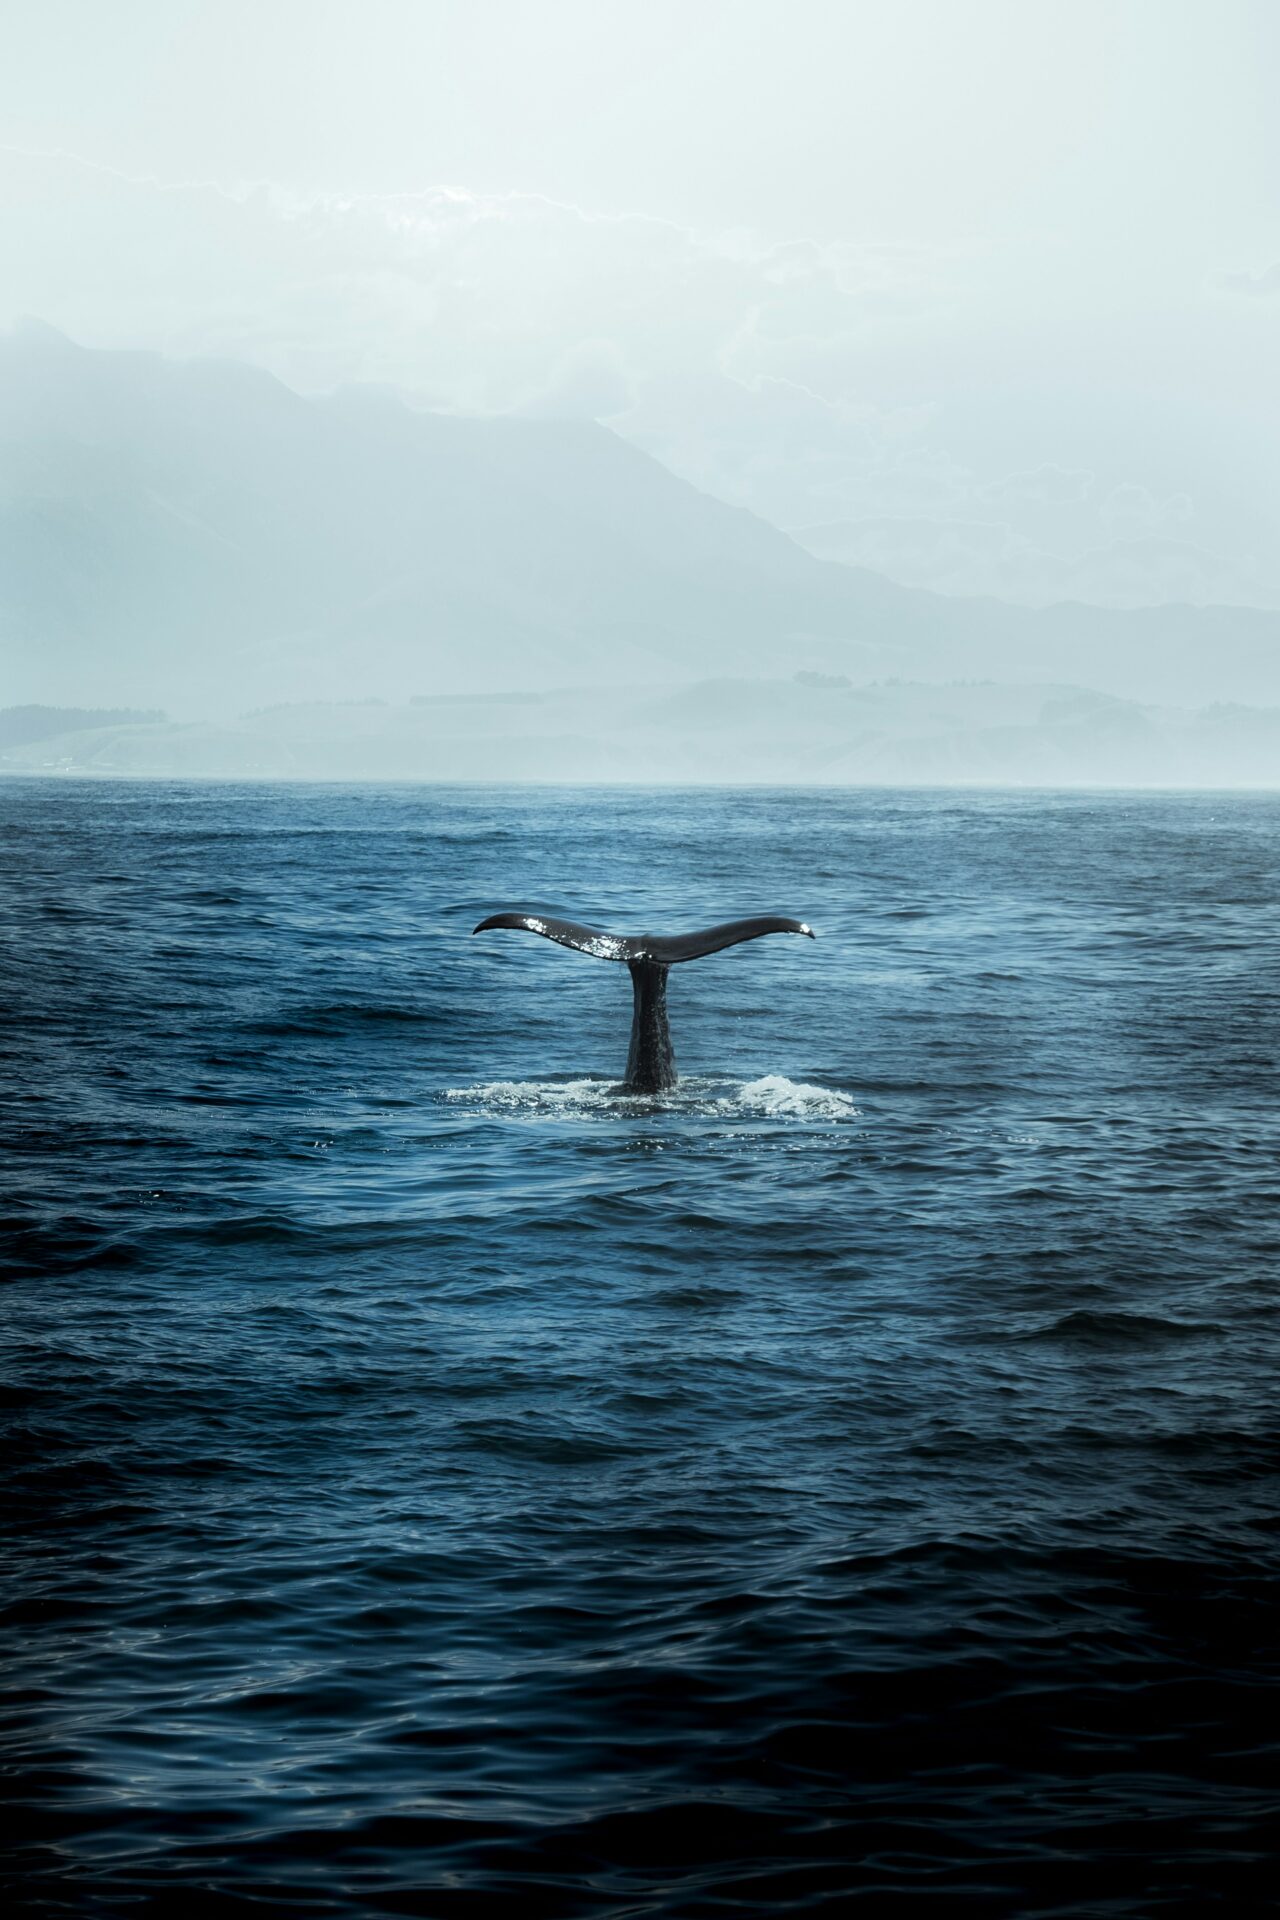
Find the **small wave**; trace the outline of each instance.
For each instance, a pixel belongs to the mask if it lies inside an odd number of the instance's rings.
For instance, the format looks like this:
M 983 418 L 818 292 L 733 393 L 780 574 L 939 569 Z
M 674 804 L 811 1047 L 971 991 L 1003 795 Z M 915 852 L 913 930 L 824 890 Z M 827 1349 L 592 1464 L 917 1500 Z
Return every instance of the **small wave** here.
M 851 1096 L 839 1090 L 793 1082 L 781 1075 L 769 1075 L 748 1083 L 734 1083 L 702 1077 L 684 1078 L 674 1090 L 658 1095 L 630 1093 L 614 1082 L 596 1078 L 538 1082 L 501 1081 L 443 1090 L 443 1099 L 482 1113 L 576 1118 L 594 1115 L 614 1116 L 660 1111 L 697 1117 L 849 1120 L 860 1113 Z
M 1033 1330 L 1027 1337 L 1035 1339 L 1062 1339 L 1101 1345 L 1145 1343 L 1154 1340 L 1174 1340 L 1201 1337 L 1222 1332 L 1221 1328 L 1216 1322 L 1183 1320 L 1174 1317 L 1117 1310 L 1078 1309 L 1064 1315 L 1048 1326 Z
M 247 1030 L 266 1037 L 333 1035 L 379 1025 L 410 1025 L 420 1027 L 447 1025 L 457 1017 L 454 1009 L 439 1005 L 416 1007 L 354 1002 L 300 1007 L 289 1012 L 247 1023 Z
M 859 1111 L 850 1095 L 837 1090 L 791 1081 L 780 1075 L 770 1075 L 745 1085 L 738 1090 L 737 1103 L 746 1110 L 768 1114 L 818 1118 L 843 1119 L 856 1117 Z

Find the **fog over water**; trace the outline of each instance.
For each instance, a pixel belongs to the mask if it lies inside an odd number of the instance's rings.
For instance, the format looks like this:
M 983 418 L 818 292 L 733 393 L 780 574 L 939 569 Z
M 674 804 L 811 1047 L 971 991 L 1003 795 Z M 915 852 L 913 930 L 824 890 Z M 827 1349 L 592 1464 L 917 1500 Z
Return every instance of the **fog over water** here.
M 1276 11 L 1258 0 L 1024 7 L 1007 0 L 889 5 L 551 5 L 125 5 L 110 12 L 60 0 L 12 21 L 0 89 L 0 326 L 12 329 L 0 351 L 0 699 L 11 705 L 164 709 L 172 721 L 222 724 L 281 703 L 684 684 L 827 671 L 851 680 L 1042 685 L 1034 726 L 1002 746 L 1006 702 L 889 731 L 852 720 L 836 744 L 838 778 L 973 778 L 1193 783 L 1264 779 L 1275 726 L 1205 709 L 1279 706 L 1280 606 L 1277 140 L 1267 81 L 1280 60 Z M 297 754 L 260 727 L 252 741 L 58 741 L 38 766 L 122 771 L 358 771 L 350 740 Z M 1066 686 L 1139 704 L 1068 751 L 1044 738 L 1040 714 Z M 634 777 L 698 778 L 699 745 L 672 734 L 610 757 Z M 596 771 L 572 726 L 559 762 L 514 726 L 508 763 L 552 779 Z M 725 774 L 750 777 L 757 743 L 743 735 L 710 756 Z M 437 753 L 391 757 L 420 778 L 457 772 Z M 793 760 L 775 755 L 766 777 L 797 777 Z

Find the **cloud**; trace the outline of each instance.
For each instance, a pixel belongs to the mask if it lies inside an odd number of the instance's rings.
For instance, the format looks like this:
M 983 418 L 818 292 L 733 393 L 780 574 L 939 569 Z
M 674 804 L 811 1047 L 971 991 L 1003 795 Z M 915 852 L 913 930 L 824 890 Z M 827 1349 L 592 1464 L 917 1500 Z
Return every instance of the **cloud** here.
M 1057 505 L 1082 501 L 1088 497 L 1095 478 L 1092 471 L 1066 468 L 1047 463 L 1032 470 L 1016 473 L 986 484 L 980 490 L 982 499 L 998 503 L 1024 503 Z
M 1268 580 L 1261 571 L 1186 540 L 1164 537 L 1127 539 L 1092 549 L 1060 569 L 1060 596 L 1125 608 L 1176 603 L 1246 605 L 1280 607 L 1280 580 Z
M 616 342 L 588 340 L 573 348 L 558 360 L 545 387 L 521 409 L 532 416 L 561 419 L 607 421 L 628 413 L 636 401 L 636 380 Z
M 1276 262 L 1263 272 L 1255 274 L 1244 272 L 1222 273 L 1216 276 L 1214 284 L 1222 290 L 1251 297 L 1271 297 L 1280 295 L 1280 262 Z
M 795 538 L 817 556 L 877 571 L 906 583 L 942 591 L 977 593 L 990 591 L 996 570 L 1010 562 L 1020 544 L 1007 524 L 933 518 L 926 516 L 886 515 L 796 530 Z
M 1192 504 L 1186 493 L 1177 493 L 1163 500 L 1159 499 L 1146 487 L 1132 482 L 1125 482 L 1112 489 L 1100 503 L 1100 514 L 1104 523 L 1121 540 L 1143 539 L 1179 531 L 1194 518 Z
M 161 183 L 131 179 L 71 157 L 0 152 L 0 242 L 9 312 L 37 312 L 85 343 L 245 358 L 306 392 L 367 380 L 440 410 L 605 421 L 693 483 L 785 526 L 856 525 L 851 551 L 912 584 L 1023 597 L 1165 595 L 1169 579 L 1217 581 L 1223 594 L 1265 593 L 1280 487 L 1263 357 L 1252 371 L 1252 343 L 1222 351 L 1211 327 L 1241 324 L 1202 302 L 1193 364 L 1236 382 L 1237 405 L 1182 378 L 1172 337 L 1130 324 L 1143 379 L 1116 371 L 1114 288 L 1093 318 L 1096 340 L 1067 307 L 1080 291 L 1051 278 L 1052 250 L 1005 270 L 972 248 L 789 240 L 772 244 L 743 233 L 706 233 L 642 214 L 606 215 L 534 194 L 483 194 L 452 185 L 399 194 L 295 194 L 268 183 Z M 1095 556 L 1135 543 L 1144 550 L 1103 563 Z M 1269 291 L 1279 269 L 1249 279 L 1251 291 Z
M 1045 606 L 1070 599 L 1126 609 L 1182 602 L 1280 607 L 1280 579 L 1187 541 L 1164 537 L 1137 537 L 1096 545 L 1068 557 L 1038 546 L 1006 523 L 883 517 L 797 529 L 794 538 L 817 556 L 882 572 L 902 584 L 965 596 L 988 596 L 1028 606 Z

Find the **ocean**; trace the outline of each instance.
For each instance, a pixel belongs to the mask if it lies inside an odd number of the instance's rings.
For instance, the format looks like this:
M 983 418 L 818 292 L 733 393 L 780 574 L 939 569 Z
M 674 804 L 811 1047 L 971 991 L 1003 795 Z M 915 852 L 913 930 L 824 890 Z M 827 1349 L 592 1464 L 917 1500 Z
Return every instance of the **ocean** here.
M 746 1914 L 1194 1915 L 1272 1910 L 1263 1870 L 1278 1840 L 1280 795 L 367 787 L 9 781 L 0 784 L 3 872 L 4 1763 L 9 1911 L 74 1915 L 740 1916 Z M 818 942 L 774 937 L 672 970 L 669 998 L 681 1087 L 656 1100 L 617 1095 L 631 1017 L 627 971 L 517 933 L 470 934 L 481 916 L 514 905 L 630 931 L 673 931 L 758 912 L 809 919 Z

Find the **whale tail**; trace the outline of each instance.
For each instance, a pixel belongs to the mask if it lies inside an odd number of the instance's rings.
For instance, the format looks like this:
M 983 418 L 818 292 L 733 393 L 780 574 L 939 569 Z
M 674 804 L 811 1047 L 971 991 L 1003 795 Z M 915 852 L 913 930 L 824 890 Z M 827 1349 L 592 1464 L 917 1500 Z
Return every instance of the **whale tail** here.
M 587 955 L 626 964 L 632 975 L 634 1002 L 631 1041 L 624 1085 L 629 1092 L 659 1092 L 675 1086 L 677 1079 L 666 1008 L 666 984 L 668 968 L 774 932 L 816 937 L 808 923 L 778 916 L 760 916 L 721 923 L 696 932 L 666 936 L 622 936 L 574 922 L 545 916 L 507 911 L 489 916 L 474 929 L 475 934 L 494 929 L 526 930 Z

